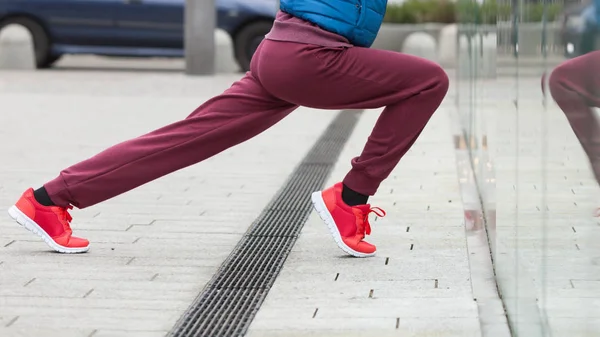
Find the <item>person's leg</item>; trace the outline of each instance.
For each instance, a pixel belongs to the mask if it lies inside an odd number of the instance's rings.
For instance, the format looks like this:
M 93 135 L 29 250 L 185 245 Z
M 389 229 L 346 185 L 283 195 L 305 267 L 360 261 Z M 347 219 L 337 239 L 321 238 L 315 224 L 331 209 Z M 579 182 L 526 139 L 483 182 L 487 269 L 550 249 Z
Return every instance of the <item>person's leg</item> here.
M 248 73 L 244 78 L 236 82 L 222 94 L 209 100 L 199 107 L 185 119 L 146 134 L 111 147 L 92 157 L 63 170 L 57 178 L 43 185 L 54 204 L 64 207 L 70 204 L 80 208 L 85 208 L 123 193 L 162 176 L 204 160 L 233 146 L 251 138 L 272 126 L 298 107 L 274 97 L 267 92 L 252 73 Z
M 376 192 L 380 184 L 390 173 L 415 141 L 446 95 L 448 87 L 448 78 L 443 69 L 434 63 L 417 57 L 388 51 L 360 48 L 323 48 L 307 46 L 295 53 L 303 55 L 303 62 L 288 64 L 285 53 L 276 53 L 285 43 L 271 43 L 264 51 L 265 59 L 271 66 L 263 68 L 258 63 L 258 73 L 265 88 L 277 97 L 295 104 L 317 108 L 336 109 L 365 109 L 386 107 L 381 114 L 361 154 L 352 160 L 352 169 L 342 182 L 311 196 L 316 210 L 327 225 L 337 244 L 344 252 L 357 257 L 373 256 L 377 248 L 364 240 L 365 235 L 371 233 L 367 215 L 372 212 L 385 215 L 366 203 L 368 197 Z M 284 69 L 287 77 L 283 78 L 274 69 Z M 307 80 L 311 79 L 311 86 L 306 86 Z
M 272 44 L 270 48 L 263 50 L 265 62 L 269 62 L 272 66 L 262 70 L 259 63 L 259 75 L 265 88 L 281 99 L 300 105 L 318 108 L 335 109 L 366 109 L 386 107 L 381 114 L 361 154 L 352 160 L 352 169 L 344 179 L 344 184 L 351 189 L 364 195 L 374 195 L 380 184 L 391 172 L 405 153 L 409 150 L 447 93 L 449 83 L 447 75 L 440 66 L 428 60 L 405 54 L 388 51 L 355 47 L 346 49 L 306 48 L 305 53 L 313 59 L 293 65 L 286 64 L 285 58 L 269 57 L 272 52 L 277 50 L 277 44 Z M 282 79 L 274 70 L 280 67 L 286 69 L 287 78 L 296 80 L 282 84 Z M 300 87 L 308 82 L 307 77 L 314 79 L 309 87 Z
M 57 178 L 47 183 L 36 194 L 30 187 L 9 211 L 10 216 L 26 228 L 42 237 L 53 250 L 65 253 L 76 253 L 88 251 L 89 241 L 72 236 L 70 225 L 71 217 L 67 210 L 73 206 L 85 208 L 125 192 L 150 181 L 180 169 L 199 162 L 248 139 L 267 129 L 295 110 L 297 106 L 277 98 L 264 89 L 252 70 L 220 95 L 204 103 L 185 119 L 141 136 L 114 146 L 90 158 L 63 170 Z M 260 47 L 254 57 L 260 60 Z
M 550 93 L 557 104 L 563 111 L 588 158 L 597 182 L 600 183 L 600 124 L 592 107 L 600 107 L 600 101 L 600 51 L 596 51 L 567 61 L 559 65 L 551 74 L 549 80 Z

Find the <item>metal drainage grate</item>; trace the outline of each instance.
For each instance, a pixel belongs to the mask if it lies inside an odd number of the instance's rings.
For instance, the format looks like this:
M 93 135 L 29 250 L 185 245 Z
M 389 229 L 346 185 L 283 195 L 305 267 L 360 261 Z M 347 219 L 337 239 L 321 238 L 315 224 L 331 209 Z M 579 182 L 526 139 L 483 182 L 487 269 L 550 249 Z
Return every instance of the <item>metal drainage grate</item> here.
M 246 332 L 283 265 L 312 209 L 310 194 L 322 187 L 363 111 L 341 111 L 326 130 L 261 214 L 254 222 L 211 280 L 176 324 L 169 336 L 177 337 L 218 337 L 243 336 Z

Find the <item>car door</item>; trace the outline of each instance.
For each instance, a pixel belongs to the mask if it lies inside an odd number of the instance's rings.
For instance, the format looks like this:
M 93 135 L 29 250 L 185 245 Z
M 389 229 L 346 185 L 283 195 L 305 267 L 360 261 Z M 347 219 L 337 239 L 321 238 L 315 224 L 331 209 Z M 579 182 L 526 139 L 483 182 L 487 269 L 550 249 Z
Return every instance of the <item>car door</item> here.
M 184 27 L 184 10 L 185 0 L 121 0 L 122 4 L 118 14 L 118 18 L 116 23 L 120 38 L 119 43 L 123 46 L 133 47 L 183 49 Z
M 42 17 L 46 22 L 49 28 L 55 44 L 102 46 L 109 44 L 116 31 L 116 25 L 117 11 L 120 4 L 120 0 L 29 0 L 21 2 L 26 10 Z

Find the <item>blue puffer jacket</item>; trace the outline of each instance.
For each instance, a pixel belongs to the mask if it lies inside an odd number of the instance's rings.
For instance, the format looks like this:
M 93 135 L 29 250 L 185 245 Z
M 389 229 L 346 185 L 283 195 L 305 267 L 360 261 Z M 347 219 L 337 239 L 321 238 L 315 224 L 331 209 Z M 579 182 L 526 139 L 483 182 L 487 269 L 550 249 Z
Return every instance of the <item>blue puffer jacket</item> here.
M 387 6 L 387 0 L 280 0 L 280 9 L 285 12 L 297 17 L 313 23 L 326 30 L 340 35 L 345 37 L 354 45 L 362 47 L 370 47 L 373 43 L 377 35 L 383 21 Z

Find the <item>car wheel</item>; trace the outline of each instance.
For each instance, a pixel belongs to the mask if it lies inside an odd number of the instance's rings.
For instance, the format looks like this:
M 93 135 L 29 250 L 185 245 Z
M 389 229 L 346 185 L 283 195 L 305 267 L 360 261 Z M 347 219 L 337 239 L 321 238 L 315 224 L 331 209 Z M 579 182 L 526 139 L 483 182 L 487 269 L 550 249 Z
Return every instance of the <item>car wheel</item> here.
M 242 28 L 236 35 L 234 39 L 234 45 L 236 61 L 237 61 L 242 71 L 249 71 L 250 67 L 250 63 L 253 55 L 266 34 L 271 30 L 272 22 L 261 21 L 249 24 Z
M 52 63 L 49 53 L 50 47 L 50 40 L 46 32 L 40 24 L 29 18 L 18 17 L 16 18 L 11 18 L 5 21 L 0 24 L 0 29 L 11 24 L 20 25 L 28 29 L 32 35 L 37 68 L 45 68 L 51 65 Z M 57 57 L 54 61 L 58 59 Z
M 38 66 L 41 68 L 48 68 L 53 66 L 62 56 L 63 55 L 49 55 L 44 65 L 42 66 Z

